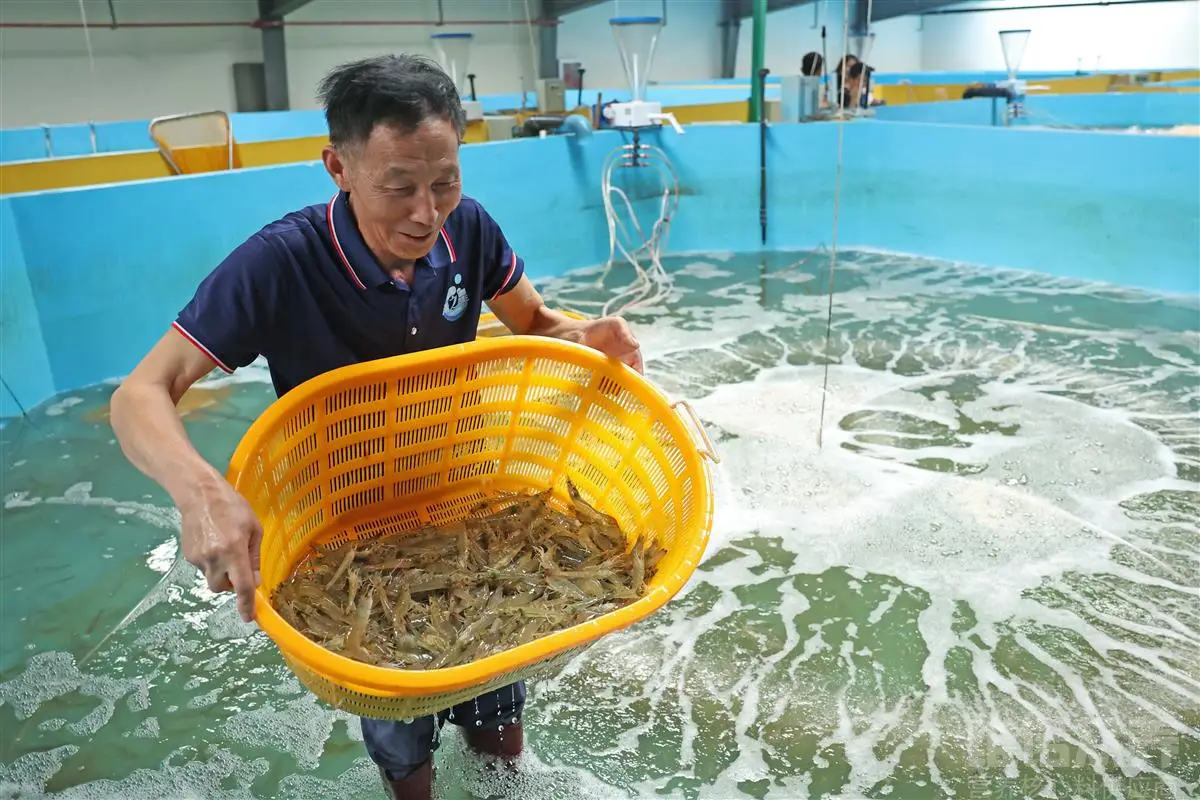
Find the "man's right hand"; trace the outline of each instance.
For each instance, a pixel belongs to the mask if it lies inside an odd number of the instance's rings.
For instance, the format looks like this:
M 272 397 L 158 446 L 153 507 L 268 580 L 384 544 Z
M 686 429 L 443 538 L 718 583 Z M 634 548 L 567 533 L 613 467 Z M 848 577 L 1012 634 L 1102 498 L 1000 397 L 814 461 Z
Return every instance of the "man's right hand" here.
M 248 502 L 223 477 L 215 476 L 213 480 L 203 482 L 180 508 L 182 517 L 181 550 L 184 558 L 204 573 L 209 589 L 215 593 L 233 590 L 236 594 L 239 613 L 245 622 L 254 620 L 255 591 L 260 581 L 260 552 L 262 528 Z
M 166 490 L 182 514 L 181 552 L 186 560 L 204 572 L 209 587 L 213 592 L 236 591 L 240 615 L 247 621 L 254 619 L 254 597 L 258 579 L 261 527 L 247 501 L 192 447 L 175 406 L 189 387 L 215 367 L 214 360 L 175 329 L 171 328 L 114 392 L 111 401 L 113 427 L 123 451 L 136 467 Z

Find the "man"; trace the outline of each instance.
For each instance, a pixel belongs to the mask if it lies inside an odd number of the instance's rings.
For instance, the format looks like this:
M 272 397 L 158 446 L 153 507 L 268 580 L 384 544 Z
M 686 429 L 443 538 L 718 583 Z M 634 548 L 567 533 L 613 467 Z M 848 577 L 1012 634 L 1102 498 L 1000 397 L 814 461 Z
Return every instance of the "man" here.
M 822 91 L 823 61 L 823 55 L 814 51 L 810 51 L 803 56 L 801 62 L 801 72 L 800 89 L 801 97 L 799 115 L 800 119 L 807 119 L 816 115 L 820 109 L 826 108 L 828 104 Z
M 840 108 L 845 109 L 857 108 L 863 105 L 864 71 L 868 68 L 860 59 L 853 55 L 847 54 L 838 62 L 837 71 L 837 79 Z
M 589 345 L 642 371 L 641 352 L 625 321 L 615 317 L 579 322 L 546 308 L 500 228 L 479 203 L 462 194 L 458 152 L 466 120 L 455 85 L 445 73 L 428 60 L 402 54 L 368 59 L 336 67 L 319 87 L 331 136 L 322 159 L 338 190 L 329 202 L 301 209 L 267 225 L 240 245 L 205 279 L 169 329 L 112 396 L 112 423 L 125 454 L 137 468 L 163 486 L 182 513 L 181 551 L 188 561 L 202 570 L 212 591 L 234 591 L 242 618 L 252 620 L 262 530 L 250 506 L 190 444 L 174 407 L 189 386 L 216 367 L 230 372 L 264 355 L 279 396 L 310 378 L 348 364 L 473 340 L 483 300 L 512 332 L 557 337 Z M 520 682 L 431 717 L 407 723 L 362 719 L 365 744 L 393 798 L 430 798 L 437 730 L 447 718 L 464 727 L 467 743 L 479 753 L 511 758 L 521 752 L 525 687 Z
M 807 77 L 819 77 L 823 75 L 823 58 L 821 54 L 814 51 L 810 51 L 803 56 L 801 62 L 801 75 Z

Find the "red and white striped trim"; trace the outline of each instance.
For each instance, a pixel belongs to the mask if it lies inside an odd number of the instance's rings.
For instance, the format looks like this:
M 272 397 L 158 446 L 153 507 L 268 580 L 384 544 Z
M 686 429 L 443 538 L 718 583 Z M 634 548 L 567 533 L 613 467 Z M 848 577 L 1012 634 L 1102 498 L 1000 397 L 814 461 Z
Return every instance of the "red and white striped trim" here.
M 218 367 L 226 373 L 232 374 L 235 371 L 229 367 L 224 363 L 194 336 L 190 333 L 177 321 L 172 323 L 172 327 L 193 345 L 202 352 Z
M 504 280 L 499 288 L 489 301 L 496 299 L 502 293 L 515 272 L 517 265 L 517 257 L 515 251 L 512 251 L 512 256 L 510 266 Z
M 445 243 L 451 264 L 457 260 L 455 251 L 452 245 L 449 237 L 444 227 L 441 230 L 441 235 Z
M 360 279 L 348 260 L 340 243 L 334 223 L 334 205 L 339 195 L 335 194 L 331 200 L 327 208 L 327 222 L 334 246 L 346 270 L 357 287 L 365 290 L 366 287 Z

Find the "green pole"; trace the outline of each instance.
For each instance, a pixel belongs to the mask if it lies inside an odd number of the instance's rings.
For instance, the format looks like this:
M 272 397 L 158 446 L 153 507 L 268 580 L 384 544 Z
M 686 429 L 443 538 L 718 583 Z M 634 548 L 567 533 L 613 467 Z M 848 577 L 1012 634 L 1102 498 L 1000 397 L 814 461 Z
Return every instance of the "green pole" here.
M 749 118 L 749 122 L 759 122 L 763 117 L 763 101 L 761 81 L 759 75 L 765 60 L 765 44 L 767 5 L 767 0 L 754 0 L 753 12 L 752 57 L 750 76 L 752 87 Z

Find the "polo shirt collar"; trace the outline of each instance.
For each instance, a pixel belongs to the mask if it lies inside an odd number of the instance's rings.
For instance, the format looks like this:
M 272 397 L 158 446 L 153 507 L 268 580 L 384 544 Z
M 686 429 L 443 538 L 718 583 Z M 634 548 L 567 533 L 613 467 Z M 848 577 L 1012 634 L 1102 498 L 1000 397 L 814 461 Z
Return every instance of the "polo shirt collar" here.
M 391 279 L 370 250 L 362 236 L 349 204 L 349 194 L 340 190 L 329 202 L 326 213 L 330 235 L 338 261 L 358 288 L 365 289 L 369 286 L 379 286 L 391 283 Z M 444 226 L 430 253 L 417 261 L 418 266 L 423 263 L 436 269 L 450 265 L 456 261 L 456 253 L 449 234 Z

